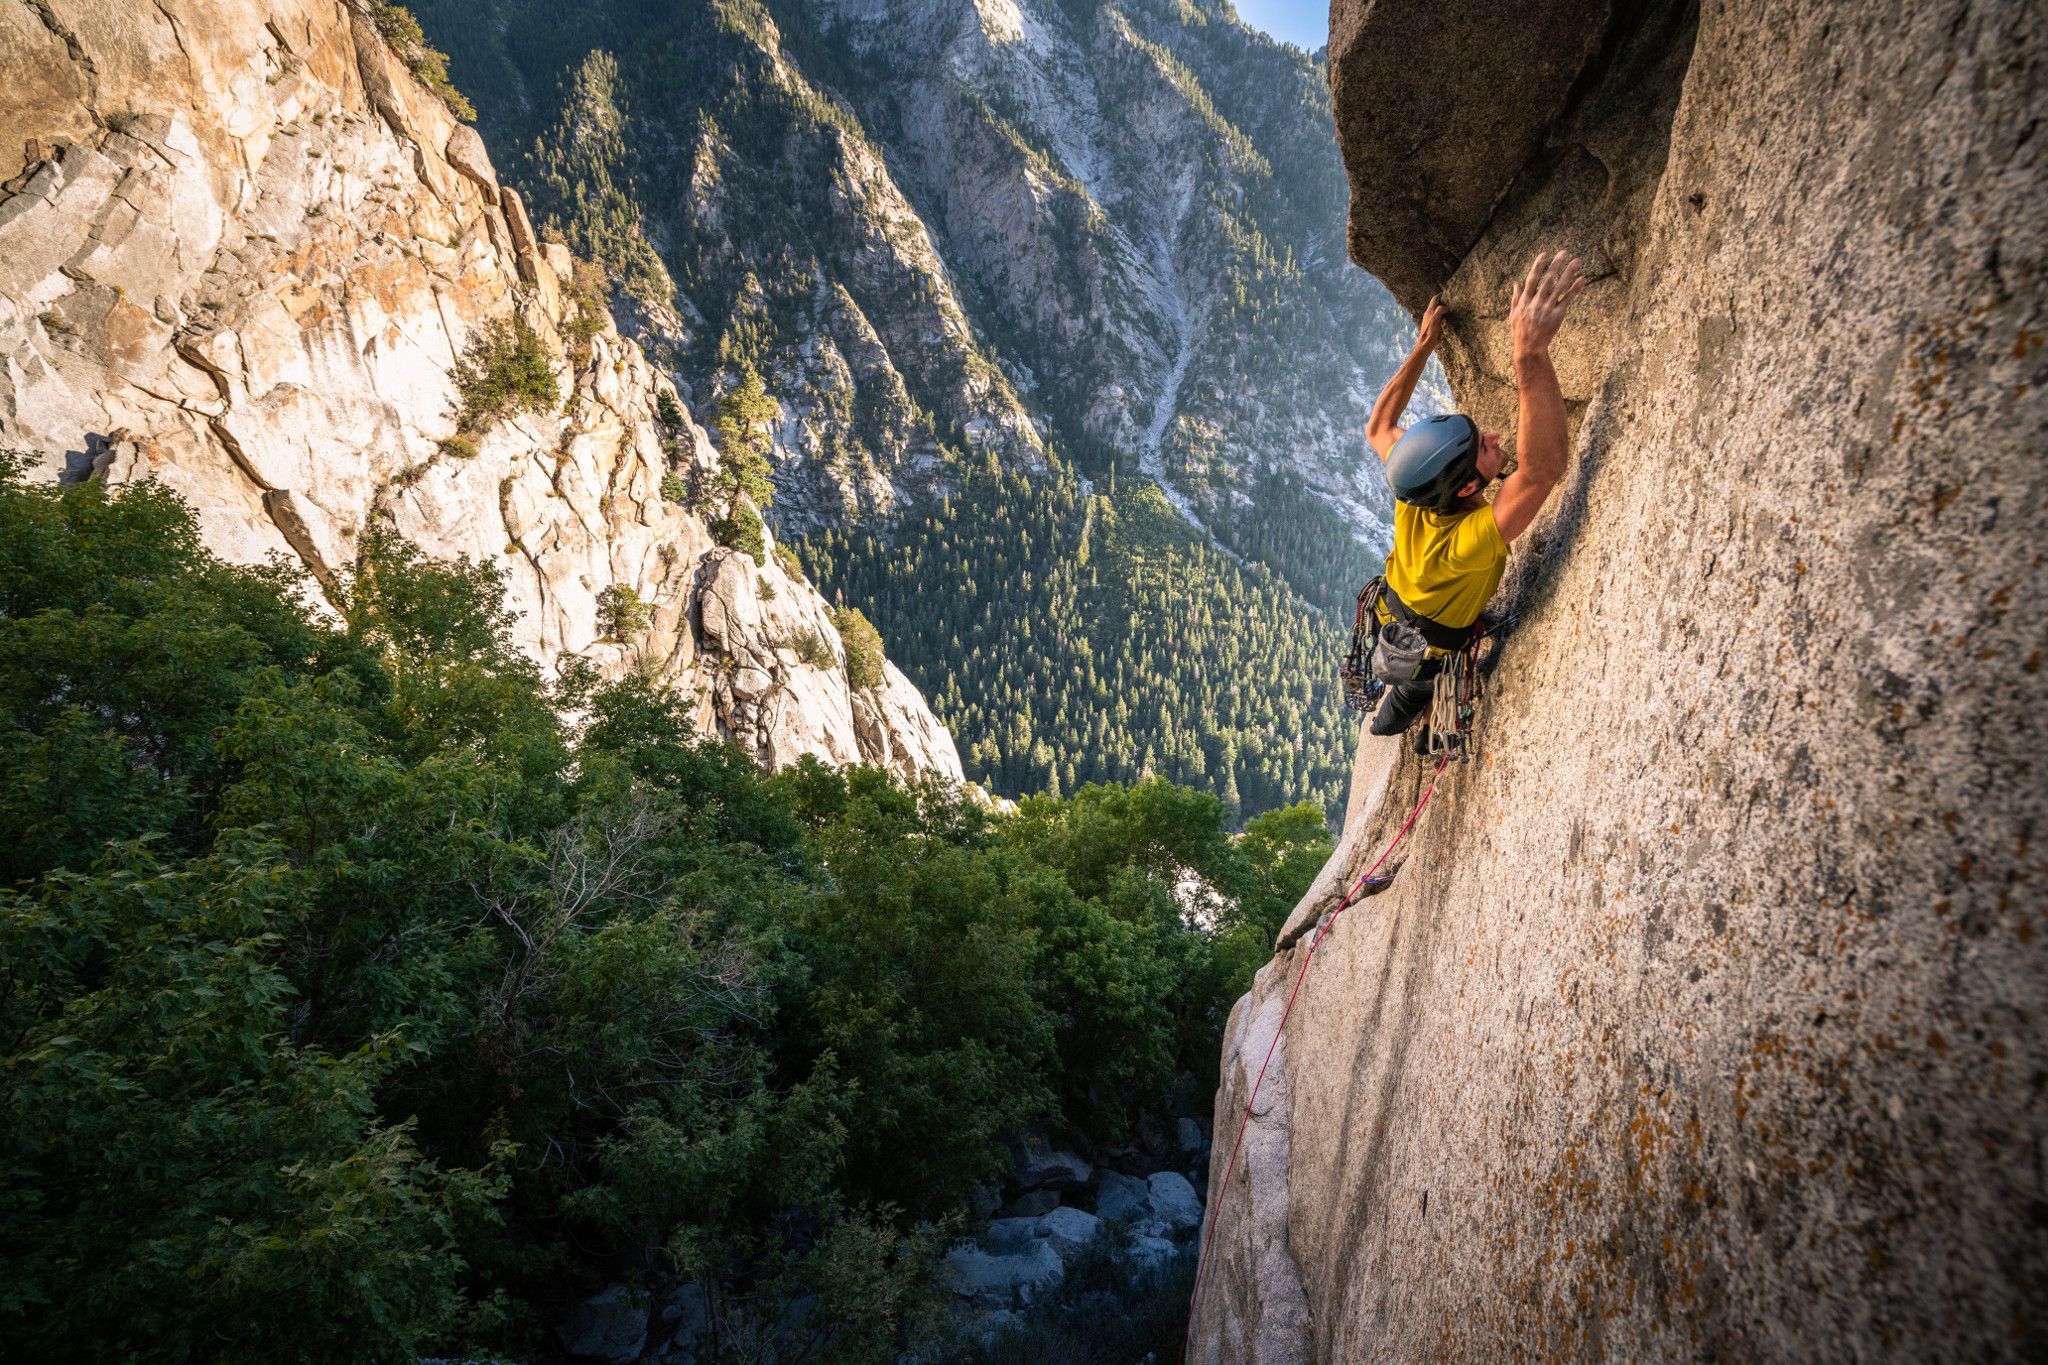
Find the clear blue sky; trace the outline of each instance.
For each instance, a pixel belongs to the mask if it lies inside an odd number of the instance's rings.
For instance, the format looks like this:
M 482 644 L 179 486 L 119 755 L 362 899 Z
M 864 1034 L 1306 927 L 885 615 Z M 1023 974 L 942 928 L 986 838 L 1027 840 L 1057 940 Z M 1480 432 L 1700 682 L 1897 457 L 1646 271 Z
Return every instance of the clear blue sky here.
M 1324 44 L 1328 38 L 1329 0 L 1233 0 L 1238 15 L 1246 24 L 1312 52 Z

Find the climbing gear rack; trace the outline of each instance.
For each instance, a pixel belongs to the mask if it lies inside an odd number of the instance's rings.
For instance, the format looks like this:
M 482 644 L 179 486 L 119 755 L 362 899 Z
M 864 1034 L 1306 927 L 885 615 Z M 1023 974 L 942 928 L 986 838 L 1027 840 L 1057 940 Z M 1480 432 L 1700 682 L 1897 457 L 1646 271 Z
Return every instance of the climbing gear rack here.
M 1466 761 L 1470 755 L 1469 737 L 1485 683 L 1479 653 L 1488 633 L 1483 621 L 1476 626 L 1471 641 L 1445 658 L 1435 680 L 1427 723 L 1417 750 L 1429 757 Z
M 1372 675 L 1372 657 L 1378 633 L 1377 606 L 1385 586 L 1384 577 L 1374 577 L 1358 594 L 1354 629 L 1349 648 L 1340 669 L 1346 708 L 1358 712 L 1371 712 L 1385 690 L 1385 684 Z

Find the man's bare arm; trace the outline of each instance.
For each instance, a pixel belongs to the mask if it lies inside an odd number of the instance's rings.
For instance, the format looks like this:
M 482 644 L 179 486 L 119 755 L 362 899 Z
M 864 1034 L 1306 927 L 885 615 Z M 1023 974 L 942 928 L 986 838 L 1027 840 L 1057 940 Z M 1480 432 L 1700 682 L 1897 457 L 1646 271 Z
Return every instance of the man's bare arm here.
M 1517 464 L 1493 502 L 1494 517 L 1503 540 L 1511 542 L 1530 526 L 1565 470 L 1567 452 L 1565 411 L 1561 389 L 1548 349 L 1570 305 L 1585 283 L 1577 261 L 1560 252 L 1535 257 L 1526 280 L 1514 286 L 1510 323 L 1519 405 Z
M 1380 393 L 1374 404 L 1366 425 L 1366 440 L 1384 461 L 1404 432 L 1400 420 L 1440 337 L 1443 308 L 1438 298 L 1432 297 L 1425 310 L 1414 347 Z

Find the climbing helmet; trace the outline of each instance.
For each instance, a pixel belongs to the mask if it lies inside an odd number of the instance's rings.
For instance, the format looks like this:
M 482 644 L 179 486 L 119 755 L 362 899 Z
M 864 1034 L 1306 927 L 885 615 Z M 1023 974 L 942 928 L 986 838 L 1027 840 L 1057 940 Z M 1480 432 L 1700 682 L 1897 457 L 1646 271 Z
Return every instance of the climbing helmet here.
M 1386 458 L 1387 477 L 1397 500 L 1432 511 L 1446 511 L 1457 503 L 1457 490 L 1476 477 L 1481 435 L 1475 422 L 1461 413 L 1432 416 L 1408 428 Z

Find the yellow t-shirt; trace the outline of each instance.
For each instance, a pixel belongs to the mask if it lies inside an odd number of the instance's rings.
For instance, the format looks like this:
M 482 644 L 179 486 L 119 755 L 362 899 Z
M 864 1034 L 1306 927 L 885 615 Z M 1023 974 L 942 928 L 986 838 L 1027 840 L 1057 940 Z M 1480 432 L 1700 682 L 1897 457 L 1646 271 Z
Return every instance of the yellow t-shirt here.
M 1433 513 L 1397 500 L 1393 548 L 1386 566 L 1386 579 L 1399 599 L 1415 612 L 1449 628 L 1471 626 L 1498 586 L 1507 560 L 1507 545 L 1501 536 L 1490 504 L 1462 513 Z

